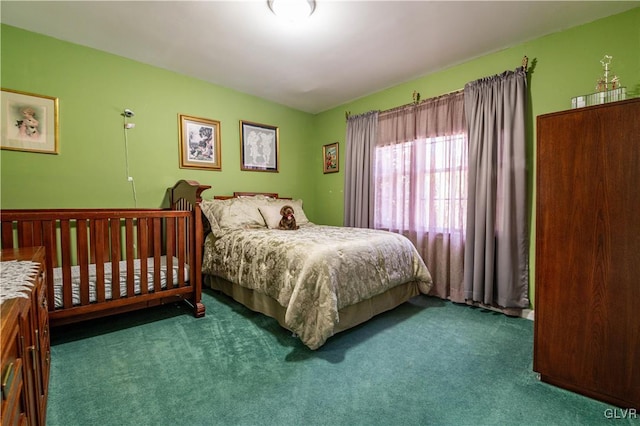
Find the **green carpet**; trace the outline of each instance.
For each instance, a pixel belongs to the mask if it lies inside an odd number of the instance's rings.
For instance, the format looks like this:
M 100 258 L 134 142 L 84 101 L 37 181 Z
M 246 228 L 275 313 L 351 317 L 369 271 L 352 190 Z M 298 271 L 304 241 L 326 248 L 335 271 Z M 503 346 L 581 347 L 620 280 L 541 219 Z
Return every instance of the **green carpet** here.
M 354 329 L 335 335 L 318 351 L 309 350 L 273 320 L 250 311 L 225 296 L 205 291 L 206 317 L 195 320 L 186 305 L 175 304 L 59 328 L 52 329 L 52 358 L 47 417 L 48 425 L 488 425 L 595 425 L 612 423 L 605 417 L 614 407 L 537 381 L 532 368 L 533 322 L 421 296 Z M 615 421 L 616 425 L 633 424 L 628 419 Z

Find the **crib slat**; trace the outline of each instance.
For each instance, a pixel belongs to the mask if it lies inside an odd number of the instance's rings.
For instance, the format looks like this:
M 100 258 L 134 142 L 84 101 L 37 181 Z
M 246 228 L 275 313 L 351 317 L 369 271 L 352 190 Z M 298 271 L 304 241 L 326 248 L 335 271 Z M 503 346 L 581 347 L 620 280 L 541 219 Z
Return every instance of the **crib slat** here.
M 127 218 L 125 221 L 126 257 L 126 274 L 127 296 L 134 295 L 134 258 L 135 254 L 134 249 L 133 226 L 133 219 Z
M 166 251 L 167 273 L 167 289 L 175 287 L 174 286 L 173 267 L 173 263 L 175 247 L 175 218 L 166 218 Z
M 34 246 L 42 246 L 43 244 L 42 225 L 42 221 L 38 220 L 33 223 L 32 234 L 32 238 L 31 245 Z
M 54 268 L 58 267 L 58 250 L 56 242 L 57 241 L 56 230 L 57 222 L 54 220 L 42 220 L 42 230 L 43 234 L 42 243 L 46 250 L 45 257 L 47 263 L 47 267 Z
M 29 247 L 33 246 L 33 221 L 25 221 L 20 223 L 18 227 L 18 238 L 20 247 Z
M 71 308 L 73 304 L 72 294 L 71 271 L 72 259 L 70 229 L 70 221 L 67 219 L 60 219 L 60 226 L 61 254 L 63 284 L 62 285 L 63 307 L 66 308 Z
M 103 224 L 104 224 L 103 229 L 103 242 L 102 246 L 104 257 L 105 264 L 111 259 L 110 254 L 110 237 L 109 233 L 110 229 L 110 223 L 113 218 L 105 218 Z
M 153 248 L 154 270 L 154 283 L 153 287 L 156 292 L 162 291 L 162 273 L 161 266 L 162 246 L 161 248 L 162 240 L 161 234 L 162 228 L 162 222 L 161 218 L 153 218 L 152 221 L 153 224 L 152 229 L 152 233 L 153 237 L 152 239 Z M 169 271 L 167 271 L 168 276 Z
M 80 274 L 80 283 L 89 283 L 89 257 L 90 255 L 88 250 L 87 221 L 85 220 L 77 220 L 76 223 L 77 247 L 77 258 Z M 86 305 L 90 303 L 89 289 L 88 285 L 80 285 L 80 305 Z
M 10 221 L 3 221 L 1 225 L 1 243 L 3 249 L 10 249 L 14 248 L 13 229 L 13 223 Z
M 148 269 L 147 258 L 149 251 L 148 243 L 149 233 L 148 229 L 149 225 L 147 218 L 138 218 L 138 246 L 139 250 L 140 272 L 140 294 L 148 294 Z
M 105 220 L 101 219 L 97 219 L 93 220 L 90 220 L 91 238 L 91 249 L 94 254 L 96 275 L 95 283 L 96 287 L 96 301 L 100 303 L 105 301 L 105 273 L 104 262 L 107 260 L 104 251 L 104 230 Z
M 185 284 L 184 268 L 185 262 L 185 255 L 186 247 L 185 240 L 184 236 L 186 235 L 186 218 L 182 217 L 178 219 L 178 236 L 179 234 L 177 251 L 178 257 L 178 287 L 183 287 Z
M 120 263 L 121 258 L 120 225 L 120 218 L 113 218 L 110 222 L 110 226 L 111 230 L 110 235 L 111 260 L 112 274 L 111 286 L 112 290 L 112 298 L 116 299 L 120 298 Z
M 147 249 L 146 256 L 149 257 L 153 257 L 153 253 L 155 234 L 154 229 L 155 223 L 154 218 L 149 218 L 147 221 L 147 236 L 148 234 L 147 243 Z
M 53 270 L 57 265 L 57 257 L 55 227 L 55 222 L 51 220 L 47 220 L 42 222 L 43 228 L 43 242 L 45 249 L 45 263 L 47 291 L 48 310 L 53 312 L 55 306 Z

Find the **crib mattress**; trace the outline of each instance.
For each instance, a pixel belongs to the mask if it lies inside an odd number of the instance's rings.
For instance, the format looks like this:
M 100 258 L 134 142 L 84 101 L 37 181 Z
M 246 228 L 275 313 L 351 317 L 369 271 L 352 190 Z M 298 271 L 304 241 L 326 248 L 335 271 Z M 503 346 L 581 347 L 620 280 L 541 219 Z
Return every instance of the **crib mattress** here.
M 55 309 L 63 308 L 62 268 L 54 268 L 53 272 L 54 284 L 54 293 Z M 74 266 L 71 268 L 72 290 L 72 298 L 74 306 L 81 304 L 80 295 L 80 266 Z M 112 285 L 113 281 L 112 264 L 108 261 L 104 266 L 105 292 L 105 298 L 108 300 L 112 298 Z M 92 303 L 97 301 L 96 280 L 96 267 L 94 263 L 89 266 L 89 299 Z M 119 272 L 120 295 L 122 297 L 127 296 L 126 277 L 127 279 L 127 262 L 122 260 L 119 264 Z M 154 289 L 154 274 L 155 270 L 153 258 L 147 258 L 147 275 L 148 291 L 151 293 Z M 134 259 L 134 286 L 135 294 L 140 294 L 141 273 L 140 272 L 140 259 Z M 167 257 L 162 255 L 160 272 L 161 280 L 161 287 L 166 289 L 167 281 Z M 172 263 L 172 283 L 178 282 L 178 274 L 179 270 L 177 258 L 173 257 Z M 189 267 L 185 262 L 184 269 L 184 275 L 187 280 L 189 276 Z

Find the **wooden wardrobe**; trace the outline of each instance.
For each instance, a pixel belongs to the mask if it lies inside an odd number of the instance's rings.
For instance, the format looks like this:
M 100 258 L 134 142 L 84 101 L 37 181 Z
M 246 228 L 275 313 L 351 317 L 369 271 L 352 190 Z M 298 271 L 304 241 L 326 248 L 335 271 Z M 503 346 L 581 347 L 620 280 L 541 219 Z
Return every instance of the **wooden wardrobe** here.
M 542 381 L 624 408 L 640 409 L 640 98 L 537 116 L 537 167 L 534 366 Z

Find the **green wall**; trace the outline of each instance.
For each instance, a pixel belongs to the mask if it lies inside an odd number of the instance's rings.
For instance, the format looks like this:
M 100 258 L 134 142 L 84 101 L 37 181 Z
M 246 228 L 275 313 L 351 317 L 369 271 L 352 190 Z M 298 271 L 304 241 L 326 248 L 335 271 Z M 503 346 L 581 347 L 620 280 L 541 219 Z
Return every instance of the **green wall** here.
M 534 136 L 535 117 L 541 114 L 570 108 L 570 101 L 572 97 L 593 92 L 598 77 L 602 75 L 602 67 L 599 61 L 606 54 L 613 56 L 611 68 L 617 74 L 632 96 L 640 96 L 640 7 L 627 12 L 537 39 L 491 54 L 464 63 L 388 89 L 340 106 L 316 116 L 315 121 L 318 146 L 336 141 L 340 141 L 341 171 L 344 165 L 344 143 L 346 130 L 345 111 L 358 114 L 372 110 L 383 110 L 411 102 L 413 91 L 418 91 L 424 99 L 460 89 L 468 82 L 519 67 L 525 54 L 529 59 L 530 104 L 529 117 L 531 124 L 528 137 L 531 155 L 531 176 L 533 176 Z M 334 196 L 343 192 L 343 178 L 332 177 L 316 180 L 316 189 L 320 207 L 320 217 L 334 224 L 340 224 L 342 220 L 343 200 L 331 201 Z
M 178 179 L 192 179 L 214 186 L 205 198 L 235 190 L 270 191 L 304 199 L 307 216 L 314 222 L 341 225 L 343 214 L 345 131 L 345 111 L 357 114 L 372 110 L 383 110 L 411 102 L 413 90 L 417 90 L 423 99 L 463 88 L 465 83 L 519 66 L 524 55 L 528 56 L 530 73 L 529 130 L 530 221 L 531 235 L 535 235 L 535 116 L 569 108 L 571 97 L 592 92 L 601 73 L 600 59 L 606 54 L 613 56 L 612 68 L 632 96 L 640 96 L 640 7 L 630 11 L 514 46 L 370 95 L 314 116 L 228 89 L 116 56 L 3 25 L 1 29 L 1 87 L 58 97 L 60 104 L 60 155 L 1 151 L 0 207 L 5 208 L 67 207 L 134 207 L 131 186 L 126 180 L 123 119 L 120 115 L 124 108 L 134 109 L 136 128 L 129 131 L 130 174 L 135 178 L 139 207 L 155 207 L 163 204 L 164 190 Z M 220 120 L 222 133 L 222 171 L 203 171 L 178 168 L 178 113 Z M 240 171 L 239 123 L 240 119 L 280 126 L 280 173 Z M 322 146 L 333 142 L 340 143 L 340 173 L 322 174 Z M 532 299 L 534 287 L 535 246 L 533 236 L 530 243 Z
M 620 78 L 623 86 L 627 87 L 629 97 L 640 96 L 640 7 L 627 12 L 540 38 L 437 72 L 354 101 L 318 115 L 315 119 L 318 146 L 335 141 L 340 143 L 340 164 L 343 171 L 346 127 L 345 111 L 358 114 L 372 110 L 383 110 L 411 102 L 414 90 L 418 91 L 424 99 L 460 89 L 468 82 L 520 66 L 524 55 L 529 57 L 529 124 L 528 135 L 529 159 L 530 239 L 530 299 L 534 301 L 535 237 L 535 117 L 542 114 L 571 108 L 571 97 L 593 92 L 598 78 L 603 74 L 600 59 L 606 54 L 613 56 L 611 68 Z M 343 173 L 316 179 L 316 196 L 319 217 L 327 223 L 342 224 L 343 204 Z
M 312 177 L 307 171 L 312 152 L 313 115 L 305 113 L 225 88 L 103 52 L 4 25 L 1 32 L 2 87 L 59 98 L 60 153 L 53 155 L 2 150 L 1 155 L 1 207 L 7 208 L 88 207 L 134 207 L 133 191 L 126 174 L 124 122 L 121 113 L 126 108 L 133 110 L 136 116 L 129 120 L 137 126 L 127 131 L 129 151 L 129 171 L 135 182 L 138 207 L 157 207 L 163 204 L 165 189 L 180 179 L 192 179 L 214 187 L 205 193 L 205 198 L 234 191 L 279 191 L 287 196 L 300 197 L 313 206 Z M 221 121 L 222 171 L 183 169 L 179 168 L 179 142 L 178 113 Z M 280 127 L 280 173 L 240 171 L 239 120 L 246 120 Z M 310 219 L 318 219 L 309 211 Z

